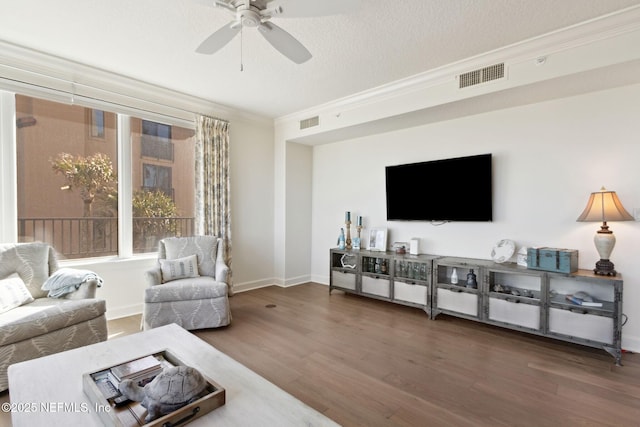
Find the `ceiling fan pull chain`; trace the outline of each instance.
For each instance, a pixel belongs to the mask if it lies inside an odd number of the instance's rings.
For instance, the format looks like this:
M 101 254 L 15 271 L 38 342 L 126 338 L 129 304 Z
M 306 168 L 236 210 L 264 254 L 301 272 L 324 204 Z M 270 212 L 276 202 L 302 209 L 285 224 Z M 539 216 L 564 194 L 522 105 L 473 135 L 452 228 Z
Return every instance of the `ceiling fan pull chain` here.
M 240 70 L 242 73 L 243 69 L 243 28 L 241 24 L 240 29 Z

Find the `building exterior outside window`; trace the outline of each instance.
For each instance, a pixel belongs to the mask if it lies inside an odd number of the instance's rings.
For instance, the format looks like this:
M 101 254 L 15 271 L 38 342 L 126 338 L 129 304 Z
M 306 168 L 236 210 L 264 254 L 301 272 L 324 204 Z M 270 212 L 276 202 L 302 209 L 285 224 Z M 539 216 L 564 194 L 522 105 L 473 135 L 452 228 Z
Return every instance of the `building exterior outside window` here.
M 20 95 L 16 95 L 16 109 L 18 221 L 19 241 L 43 241 L 52 244 L 62 258 L 94 257 L 118 254 L 118 203 L 122 203 L 118 195 L 118 144 L 117 113 L 71 105 Z M 173 235 L 189 235 L 193 233 L 194 199 L 194 130 L 130 117 L 132 159 L 131 176 L 133 199 L 125 202 L 133 204 L 133 253 L 156 251 L 158 239 Z M 99 177 L 93 180 L 80 179 L 84 176 Z
M 90 136 L 93 138 L 105 139 L 105 113 L 103 110 L 91 109 L 89 110 L 91 119 L 90 128 Z

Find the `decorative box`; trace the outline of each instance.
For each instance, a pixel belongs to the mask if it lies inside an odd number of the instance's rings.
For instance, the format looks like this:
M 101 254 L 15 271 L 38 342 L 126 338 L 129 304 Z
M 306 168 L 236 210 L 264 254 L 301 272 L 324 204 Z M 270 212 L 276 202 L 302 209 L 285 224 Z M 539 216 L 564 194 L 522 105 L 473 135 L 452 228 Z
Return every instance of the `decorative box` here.
M 527 253 L 527 268 L 531 269 L 563 273 L 572 273 L 578 271 L 578 250 L 552 248 L 544 247 L 538 248 L 528 248 Z

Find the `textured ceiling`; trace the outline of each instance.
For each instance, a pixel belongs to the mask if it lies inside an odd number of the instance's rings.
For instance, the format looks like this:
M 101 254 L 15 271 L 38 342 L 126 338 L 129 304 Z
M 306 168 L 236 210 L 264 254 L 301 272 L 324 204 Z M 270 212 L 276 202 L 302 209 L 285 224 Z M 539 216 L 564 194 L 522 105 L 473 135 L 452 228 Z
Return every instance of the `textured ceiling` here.
M 279 117 L 338 99 L 394 81 L 638 4 L 639 0 L 359 0 L 360 8 L 348 14 L 308 18 L 273 18 L 274 22 L 301 41 L 313 55 L 312 60 L 300 65 L 294 64 L 275 50 L 253 29 L 243 30 L 242 56 L 239 36 L 214 55 L 195 54 L 196 47 L 210 34 L 231 20 L 231 16 L 224 10 L 210 6 L 203 0 L 0 0 L 0 39 L 200 97 L 234 108 L 272 118 Z M 286 2 L 315 0 L 280 0 Z

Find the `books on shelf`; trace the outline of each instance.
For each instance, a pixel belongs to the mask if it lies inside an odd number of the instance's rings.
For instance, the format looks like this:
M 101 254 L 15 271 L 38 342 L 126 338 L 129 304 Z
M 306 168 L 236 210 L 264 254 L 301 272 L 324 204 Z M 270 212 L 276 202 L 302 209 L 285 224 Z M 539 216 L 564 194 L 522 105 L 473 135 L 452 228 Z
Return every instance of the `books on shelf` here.
M 588 301 L 584 299 L 578 297 L 574 295 L 568 294 L 570 295 L 566 295 L 566 300 L 576 305 L 578 305 L 588 307 L 601 307 L 603 306 L 602 302 L 592 301 Z

